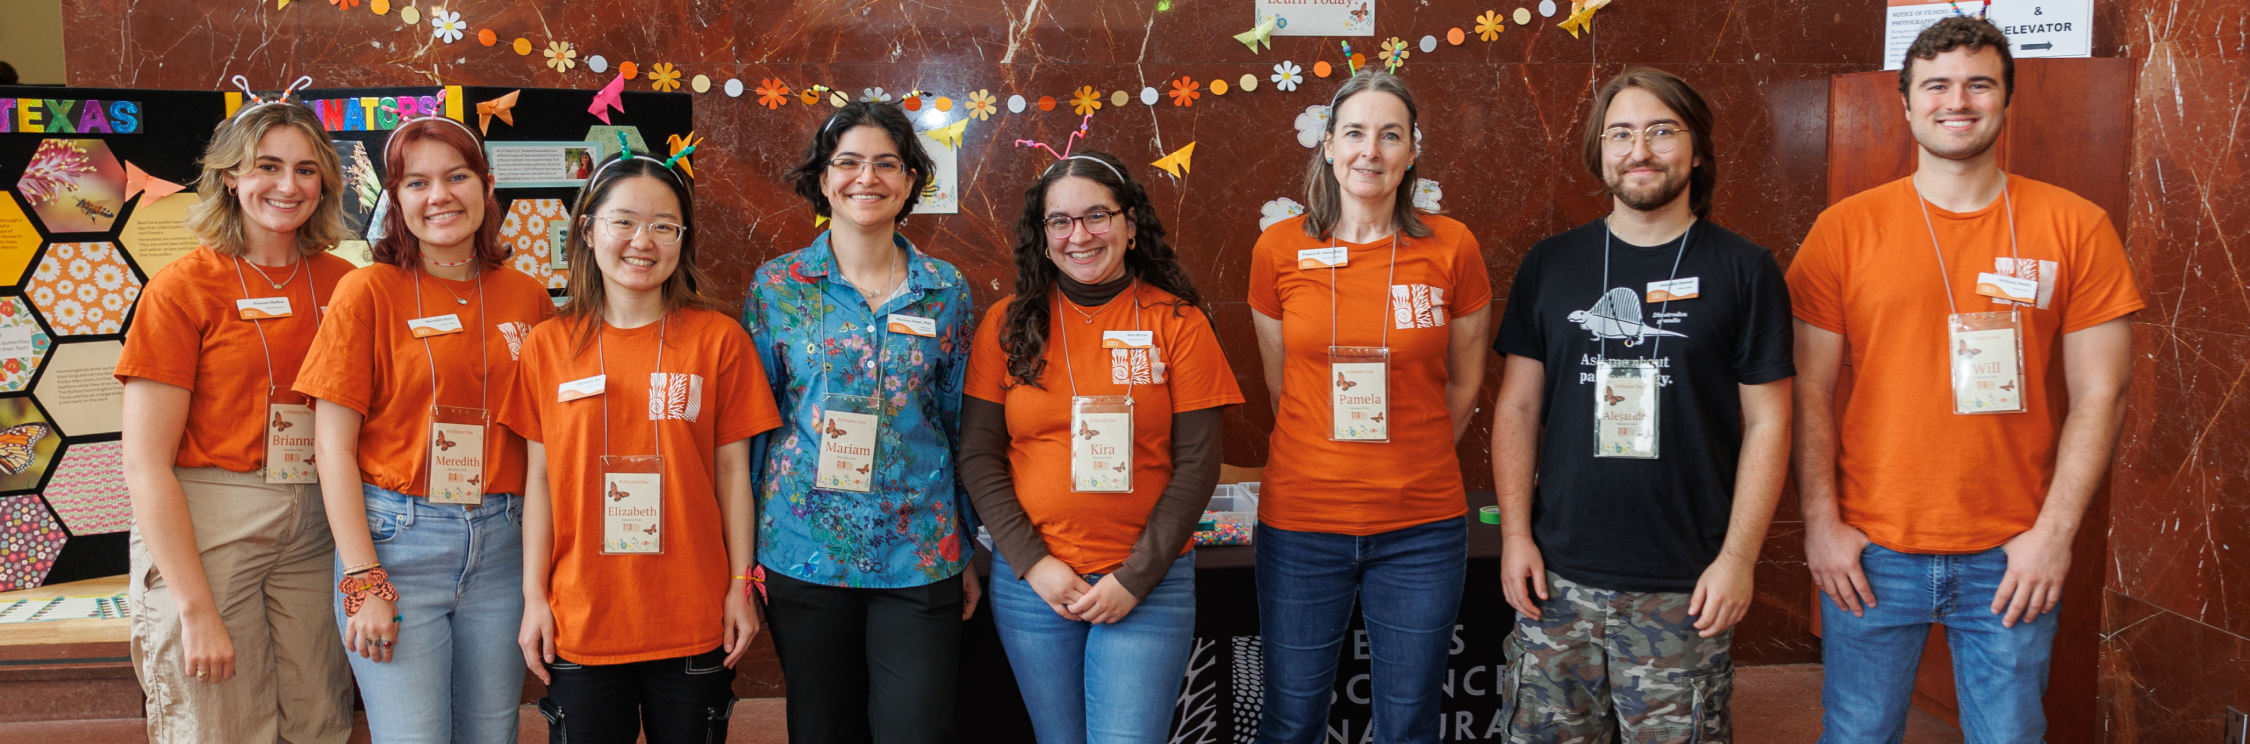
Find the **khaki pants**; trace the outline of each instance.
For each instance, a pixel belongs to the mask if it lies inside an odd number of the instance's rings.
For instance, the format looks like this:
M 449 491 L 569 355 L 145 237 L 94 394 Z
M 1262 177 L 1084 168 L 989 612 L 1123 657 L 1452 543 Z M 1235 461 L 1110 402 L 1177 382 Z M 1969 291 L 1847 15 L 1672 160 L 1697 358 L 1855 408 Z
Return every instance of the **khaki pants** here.
M 137 526 L 130 536 L 130 593 L 134 608 L 130 650 L 145 695 L 149 738 L 153 744 L 199 742 L 312 744 L 345 741 L 351 732 L 351 679 L 333 614 L 334 550 L 318 485 L 266 485 L 261 474 L 205 468 L 175 470 L 192 518 L 197 547 L 217 609 L 231 639 L 236 658 L 236 676 L 223 683 L 198 682 L 185 667 L 178 603 L 152 561 Z

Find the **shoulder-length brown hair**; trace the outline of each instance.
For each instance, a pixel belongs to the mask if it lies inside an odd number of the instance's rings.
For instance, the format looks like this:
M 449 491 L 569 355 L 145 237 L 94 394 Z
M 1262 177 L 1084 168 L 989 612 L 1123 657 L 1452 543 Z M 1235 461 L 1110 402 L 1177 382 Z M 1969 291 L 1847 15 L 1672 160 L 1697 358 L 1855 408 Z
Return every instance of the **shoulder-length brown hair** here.
M 1314 147 L 1305 170 L 1306 188 L 1306 213 L 1301 225 L 1307 235 L 1314 238 L 1327 238 L 1341 217 L 1341 185 L 1334 176 L 1332 164 L 1326 161 L 1326 144 L 1334 135 L 1337 121 L 1336 112 L 1345 101 L 1356 95 L 1372 92 L 1387 93 L 1399 99 L 1409 112 L 1409 126 L 1416 154 L 1415 164 L 1409 166 L 1396 191 L 1393 218 L 1402 234 L 1417 238 L 1430 236 L 1433 231 L 1420 217 L 1413 200 L 1419 178 L 1420 146 L 1418 124 L 1418 109 L 1414 98 L 1401 78 L 1369 67 L 1350 77 L 1332 98 L 1320 146 Z
M 666 315 L 689 308 L 728 312 L 723 304 L 703 292 L 710 283 L 697 259 L 693 191 L 684 175 L 651 158 L 618 154 L 606 158 L 596 167 L 594 177 L 582 187 L 573 208 L 566 241 L 569 264 L 572 268 L 567 283 L 567 301 L 558 311 L 558 318 L 572 324 L 578 336 L 576 353 L 582 353 L 592 345 L 601 328 L 601 314 L 606 305 L 606 286 L 591 244 L 595 229 L 594 214 L 604 207 L 619 184 L 631 178 L 650 178 L 668 186 L 681 205 L 680 219 L 685 229 L 675 270 L 661 288 Z
M 1602 138 L 1605 131 L 1607 110 L 1617 95 L 1627 88 L 1638 88 L 1648 92 L 1678 115 L 1681 125 L 1689 131 L 1694 155 L 1698 158 L 1690 173 L 1690 208 L 1698 218 L 1708 218 L 1714 198 L 1717 154 L 1713 142 L 1714 117 L 1708 104 L 1695 90 L 1676 75 L 1652 67 L 1634 66 L 1611 78 L 1596 95 L 1582 135 L 1582 152 L 1585 163 L 1598 182 L 1607 184 Z
M 256 147 L 266 134 L 280 128 L 299 132 L 314 146 L 316 168 L 321 176 L 321 193 L 309 220 L 294 232 L 299 254 L 309 255 L 328 250 L 349 235 L 342 214 L 343 183 L 340 164 L 330 137 L 318 117 L 305 107 L 292 103 L 255 104 L 220 124 L 200 161 L 202 169 L 194 187 L 202 200 L 188 210 L 184 225 L 202 244 L 223 255 L 241 256 L 247 248 L 244 213 L 238 197 L 225 182 L 226 175 L 245 175 L 256 162 Z
M 420 241 L 410 230 L 396 193 L 405 176 L 405 152 L 412 143 L 427 141 L 443 144 L 456 150 L 468 166 L 485 184 L 483 220 L 474 238 L 473 257 L 485 269 L 497 269 L 511 255 L 511 249 L 501 242 L 498 235 L 503 214 L 493 189 L 489 166 L 480 138 L 464 125 L 454 120 L 429 117 L 411 121 L 394 130 L 385 145 L 383 190 L 390 206 L 383 218 L 384 236 L 371 247 L 374 261 L 410 270 L 417 268 L 420 260 Z

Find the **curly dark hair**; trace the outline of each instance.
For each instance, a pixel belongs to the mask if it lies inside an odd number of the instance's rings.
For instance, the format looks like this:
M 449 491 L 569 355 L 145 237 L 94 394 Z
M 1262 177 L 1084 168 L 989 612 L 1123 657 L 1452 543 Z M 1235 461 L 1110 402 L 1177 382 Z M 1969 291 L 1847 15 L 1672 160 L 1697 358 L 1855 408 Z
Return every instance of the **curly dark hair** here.
M 1044 389 L 1040 382 L 1046 363 L 1044 355 L 1052 308 L 1045 299 L 1055 290 L 1060 270 L 1048 256 L 1044 221 L 1047 217 L 1046 196 L 1051 185 L 1065 177 L 1085 178 L 1106 188 L 1135 227 L 1135 238 L 1124 255 L 1126 274 L 1175 296 L 1174 315 L 1183 315 L 1188 307 L 1206 313 L 1194 284 L 1177 259 L 1174 249 L 1163 239 L 1164 230 L 1142 185 L 1124 175 L 1128 166 L 1113 155 L 1091 150 L 1054 163 L 1025 192 L 1023 210 L 1017 224 L 1017 242 L 1013 254 L 1017 272 L 1013 300 L 1009 305 L 998 344 L 1007 355 L 1008 385 L 1027 384 Z
M 1933 60 L 1942 54 L 1964 48 L 1973 52 L 1985 49 L 1995 49 L 1999 55 L 2003 66 L 2004 105 L 2012 100 L 2015 66 L 2009 43 L 2004 32 L 1987 19 L 1967 16 L 1952 16 L 1923 29 L 1904 55 L 1904 63 L 1899 72 L 1899 92 L 1908 96 L 1916 60 Z
M 933 161 L 923 148 L 911 122 L 900 108 L 892 104 L 862 101 L 848 104 L 823 121 L 805 152 L 803 161 L 785 175 L 793 182 L 794 191 L 810 202 L 816 215 L 830 218 L 830 204 L 820 188 L 841 136 L 855 127 L 870 126 L 885 131 L 898 151 L 912 185 L 903 206 L 893 220 L 903 223 L 935 177 Z

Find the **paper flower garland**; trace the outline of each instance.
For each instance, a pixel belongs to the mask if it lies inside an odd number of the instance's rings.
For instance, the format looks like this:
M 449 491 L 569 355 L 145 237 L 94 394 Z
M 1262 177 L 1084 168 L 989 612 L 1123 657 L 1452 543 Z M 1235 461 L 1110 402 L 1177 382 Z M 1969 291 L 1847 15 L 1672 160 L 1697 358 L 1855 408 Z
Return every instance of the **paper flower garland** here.
M 1505 29 L 1504 19 L 1495 11 L 1488 10 L 1478 17 L 1475 28 L 1480 38 L 1485 41 L 1494 41 Z
M 996 105 L 997 99 L 987 90 L 981 89 L 972 93 L 967 100 L 967 112 L 970 117 L 980 121 L 988 120 L 996 111 Z
M 351 10 L 359 4 L 359 0 L 328 0 L 331 4 L 336 6 L 343 10 Z
M 775 79 L 765 79 L 757 89 L 759 96 L 758 102 L 771 110 L 776 109 L 787 103 L 790 90 L 782 81 Z
M 1386 64 L 1387 72 L 1393 73 L 1404 64 L 1405 59 L 1410 56 L 1406 43 L 1396 37 L 1392 37 L 1382 44 L 1379 56 Z
M 649 75 L 651 87 L 660 92 L 670 92 L 676 90 L 680 87 L 681 72 L 669 63 L 658 63 L 652 67 Z
M 1090 86 L 1083 86 L 1074 93 L 1071 103 L 1074 112 L 1081 115 L 1086 115 L 1100 109 L 1103 105 L 1097 92 Z
M 1274 72 L 1270 79 L 1281 91 L 1293 91 L 1303 82 L 1302 69 L 1291 61 L 1284 61 L 1273 66 Z
M 1168 93 L 1174 106 L 1192 107 L 1199 94 L 1200 84 L 1188 77 L 1184 76 L 1180 79 L 1172 82 L 1172 90 Z
M 544 53 L 547 59 L 546 65 L 554 69 L 558 72 L 566 72 L 576 65 L 576 59 L 577 53 L 568 42 L 556 41 L 551 43 Z
M 881 102 L 886 103 L 890 102 L 892 97 L 880 87 L 864 88 L 859 99 L 862 102 Z
M 630 61 L 622 62 L 618 67 L 618 71 L 624 80 L 634 80 L 638 75 L 638 66 L 634 63 Z
M 452 12 L 442 8 L 432 12 L 433 38 L 439 39 L 448 44 L 455 42 L 463 37 L 466 28 L 458 12 Z

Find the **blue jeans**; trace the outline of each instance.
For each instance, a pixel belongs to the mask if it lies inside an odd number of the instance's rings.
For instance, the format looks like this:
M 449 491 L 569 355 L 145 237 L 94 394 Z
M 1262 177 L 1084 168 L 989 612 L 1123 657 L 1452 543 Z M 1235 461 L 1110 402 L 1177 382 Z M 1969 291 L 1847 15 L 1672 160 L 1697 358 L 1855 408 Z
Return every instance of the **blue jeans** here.
M 1858 618 L 1827 600 L 1822 602 L 1824 682 L 1822 744 L 1901 743 L 1904 738 L 1908 708 L 1917 670 L 1931 623 L 1943 624 L 1953 659 L 1961 722 L 1967 744 L 2038 744 L 2047 728 L 2042 707 L 2058 616 L 2051 612 L 2007 629 L 1989 608 L 2007 568 L 2007 555 L 1999 548 L 1966 555 L 1906 554 L 1871 544 L 1861 554 L 1861 567 L 1879 604 Z
M 381 664 L 352 653 L 346 654 L 365 704 L 372 740 L 378 744 L 422 743 L 511 744 L 517 740 L 518 713 L 526 671 L 516 638 L 522 619 L 522 498 L 512 494 L 487 494 L 477 508 L 444 505 L 363 484 L 367 522 L 377 555 L 399 596 L 400 624 L 391 662 Z M 339 630 L 346 620 L 340 594 L 334 607 Z
M 1194 554 L 1178 557 L 1160 583 L 1120 622 L 1097 625 L 1059 617 L 996 551 L 992 554 L 991 600 L 998 629 L 1040 744 L 1135 744 L 1166 741 L 1193 642 L 1195 613 Z
M 1255 570 L 1264 661 L 1263 714 L 1257 739 L 1260 744 L 1318 744 L 1325 740 L 1336 672 L 1355 602 L 1361 595 L 1372 665 L 1372 738 L 1380 744 L 1439 741 L 1440 693 L 1466 573 L 1467 531 L 1465 520 L 1449 519 L 1381 534 L 1362 536 L 1290 531 L 1261 525 L 1257 533 Z

